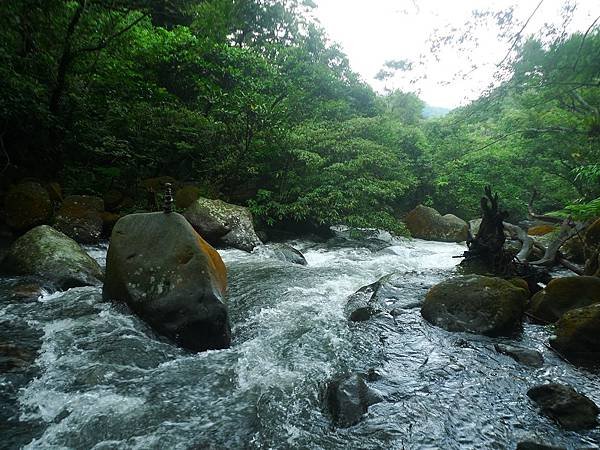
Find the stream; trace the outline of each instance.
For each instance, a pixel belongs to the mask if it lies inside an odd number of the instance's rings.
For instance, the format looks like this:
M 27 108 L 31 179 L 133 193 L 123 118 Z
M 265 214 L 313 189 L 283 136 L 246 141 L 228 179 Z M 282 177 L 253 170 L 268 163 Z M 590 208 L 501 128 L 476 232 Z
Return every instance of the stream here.
M 546 327 L 525 323 L 523 333 L 515 339 L 495 339 L 434 328 L 421 318 L 419 304 L 430 287 L 453 274 L 462 245 L 395 238 L 385 245 L 373 245 L 372 240 L 289 241 L 305 255 L 307 267 L 277 260 L 267 244 L 251 254 L 236 250 L 219 250 L 229 270 L 229 302 L 233 339 L 231 349 L 192 354 L 155 335 L 146 325 L 122 307 L 102 301 L 100 288 L 85 287 L 25 299 L 14 296 L 14 288 L 30 281 L 22 278 L 0 278 L 0 348 L 10 355 L 0 358 L 0 448 L 14 449 L 514 449 L 520 440 L 537 440 L 572 449 L 600 448 L 600 428 L 583 432 L 564 431 L 540 412 L 525 394 L 530 386 L 552 380 L 569 384 L 600 404 L 600 375 L 570 366 L 545 346 L 551 331 Z M 339 375 L 371 370 L 379 376 L 371 385 L 384 400 L 372 406 L 358 424 L 345 428 L 335 428 L 322 402 L 325 383 Z M 393 271 L 404 279 L 403 298 L 397 314 L 378 320 L 349 324 L 343 312 L 349 294 Z M 529 368 L 494 350 L 496 341 L 540 350 L 546 361 L 542 368 Z M 96 259 L 103 263 L 107 246 L 87 247 Z

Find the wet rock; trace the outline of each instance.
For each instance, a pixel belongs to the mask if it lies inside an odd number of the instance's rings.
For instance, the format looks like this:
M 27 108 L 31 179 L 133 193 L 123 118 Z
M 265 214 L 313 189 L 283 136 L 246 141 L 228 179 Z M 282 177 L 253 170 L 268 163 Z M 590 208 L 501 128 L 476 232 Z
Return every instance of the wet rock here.
M 66 198 L 55 216 L 54 227 L 58 230 L 80 243 L 87 244 L 93 244 L 98 242 L 102 233 L 103 227 L 102 213 L 104 210 L 104 200 L 98 197 L 81 195 L 74 195 Z
M 511 357 L 516 361 L 524 365 L 536 368 L 543 367 L 544 359 L 541 353 L 535 350 L 519 347 L 512 346 L 504 344 L 495 344 L 495 348 L 497 352 L 504 354 Z
M 249 252 L 262 243 L 254 230 L 252 216 L 248 208 L 227 203 L 220 200 L 212 200 L 204 198 L 199 198 L 185 211 L 184 216 L 201 236 L 213 245 L 221 244 Z
M 533 441 L 522 441 L 517 444 L 516 450 L 568 450 L 564 447 L 561 447 L 540 443 Z
M 27 283 L 25 284 L 20 284 L 13 287 L 11 292 L 13 299 L 34 299 L 38 297 L 44 293 L 43 288 L 39 284 L 35 283 Z
M 557 350 L 569 360 L 577 362 L 591 362 L 595 363 L 600 362 L 600 302 L 589 306 L 572 310 L 564 314 L 556 324 L 554 337 L 550 339 L 551 346 Z
M 123 301 L 140 317 L 159 333 L 173 340 L 180 345 L 194 351 L 227 348 L 230 344 L 230 326 L 227 306 L 225 302 L 227 279 L 226 269 L 218 253 L 198 235 L 184 217 L 176 213 L 129 214 L 118 221 L 113 231 L 107 257 L 106 280 L 103 291 L 103 298 Z
M 73 287 L 101 284 L 103 277 L 102 270 L 96 261 L 92 258 L 72 239 L 47 225 L 41 225 L 29 231 L 14 242 L 0 267 L 7 273 L 22 275 L 31 275 L 40 277 L 59 289 L 65 289 Z
M 191 185 L 187 185 L 176 191 L 175 196 L 175 201 L 176 207 L 182 210 L 187 208 L 200 198 L 202 194 L 202 190 L 196 186 Z
M 554 420 L 565 429 L 574 430 L 594 428 L 597 424 L 597 416 L 600 411 L 595 403 L 587 397 L 578 393 L 570 386 L 554 383 L 535 386 L 526 393 L 533 401 L 537 403 L 543 413 Z
M 274 253 L 277 258 L 283 261 L 301 265 L 307 265 L 307 262 L 302 253 L 298 250 L 288 244 L 276 244 L 269 246 Z
M 47 190 L 38 183 L 34 182 L 23 182 L 10 188 L 4 199 L 4 206 L 7 225 L 14 230 L 20 231 L 24 231 L 41 224 L 45 223 L 50 219 L 53 210 L 51 201 Z
M 466 240 L 468 235 L 468 224 L 463 220 L 451 214 L 442 216 L 439 212 L 432 208 L 421 205 L 419 205 L 408 213 L 404 220 L 413 237 L 429 240 L 448 242 L 461 242 Z
M 352 375 L 337 378 L 329 382 L 326 387 L 325 394 L 325 406 L 332 418 L 333 423 L 339 427 L 348 427 L 354 425 L 359 422 L 361 418 L 368 410 L 369 406 L 381 402 L 382 398 L 377 392 L 370 388 L 365 380 L 367 376 L 360 374 L 350 374 Z
M 376 282 L 362 287 L 348 298 L 344 311 L 348 320 L 356 322 L 359 321 L 365 321 L 377 314 L 385 310 L 385 305 L 380 302 L 378 302 L 376 294 L 379 289 L 387 283 L 388 283 L 392 275 L 386 275 Z
M 374 252 L 381 251 L 397 242 L 391 233 L 386 231 L 374 228 L 363 228 L 351 227 L 343 225 L 329 227 L 334 236 L 328 242 L 328 246 L 339 247 L 364 247 Z
M 575 276 L 554 279 L 548 283 L 545 289 L 537 293 L 532 297 L 528 312 L 535 318 L 548 322 L 555 322 L 564 314 L 569 310 L 579 308 L 600 302 L 600 278 L 588 276 Z
M 427 294 L 421 310 L 422 316 L 432 324 L 450 331 L 468 332 L 492 336 L 509 335 L 520 329 L 523 310 L 528 296 L 527 292 L 505 280 L 498 278 L 475 275 L 466 275 L 447 280 L 431 288 Z

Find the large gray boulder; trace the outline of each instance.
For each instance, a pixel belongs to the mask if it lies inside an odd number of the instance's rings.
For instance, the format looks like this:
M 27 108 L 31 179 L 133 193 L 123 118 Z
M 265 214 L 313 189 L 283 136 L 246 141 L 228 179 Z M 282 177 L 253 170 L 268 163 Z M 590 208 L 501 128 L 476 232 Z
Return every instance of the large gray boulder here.
M 210 243 L 214 245 L 224 245 L 250 252 L 257 246 L 262 244 L 254 229 L 252 216 L 248 208 L 227 203 L 221 200 L 214 200 L 203 198 L 199 198 L 189 206 L 183 215 L 199 234 Z
M 102 270 L 96 261 L 92 258 L 72 239 L 47 225 L 43 225 L 30 230 L 14 242 L 1 265 L 3 271 L 10 273 L 22 275 L 31 275 L 40 277 L 59 289 L 65 289 L 78 286 L 99 285 L 103 277 Z
M 524 307 L 528 297 L 527 291 L 503 279 L 478 275 L 468 275 L 449 279 L 432 287 L 427 294 L 421 310 L 422 316 L 431 323 L 449 331 L 468 332 L 492 336 L 509 335 L 520 329 Z
M 119 220 L 113 230 L 107 257 L 106 278 L 103 291 L 104 299 L 121 300 L 159 333 L 173 340 L 178 344 L 193 351 L 227 348 L 230 344 L 230 328 L 228 310 L 225 300 L 227 280 L 226 269 L 218 253 L 198 235 L 184 217 L 176 213 L 148 213 L 127 215 Z
M 448 242 L 461 242 L 466 240 L 468 236 L 468 224 L 463 220 L 452 214 L 447 214 L 443 216 L 435 209 L 421 205 L 419 205 L 408 213 L 404 221 L 412 236 L 418 238 L 428 240 Z

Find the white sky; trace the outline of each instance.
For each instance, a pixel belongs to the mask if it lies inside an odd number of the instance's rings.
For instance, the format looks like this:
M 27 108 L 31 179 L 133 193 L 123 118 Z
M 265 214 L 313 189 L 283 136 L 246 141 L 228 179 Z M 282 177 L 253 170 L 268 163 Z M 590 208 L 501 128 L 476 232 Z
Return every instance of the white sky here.
M 314 13 L 332 41 L 338 42 L 349 58 L 352 68 L 379 92 L 389 88 L 415 92 L 431 106 L 455 107 L 474 99 L 493 81 L 493 74 L 511 46 L 511 39 L 538 4 L 540 0 L 522 0 L 518 2 L 507 0 L 314 0 L 318 7 Z M 564 0 L 544 0 L 525 29 L 524 35 L 535 34 L 546 24 L 553 24 L 561 31 L 565 29 L 560 9 L 568 2 Z M 477 47 L 473 42 L 446 46 L 437 53 L 439 61 L 432 54 L 428 40 L 436 28 L 441 32 L 455 28 L 462 32 L 468 20 L 475 25 L 473 35 L 478 42 Z M 600 0 L 568 0 L 572 4 L 576 4 L 571 23 L 567 24 L 566 31 L 586 30 L 600 14 Z M 514 20 L 508 35 L 503 38 L 498 36 L 499 29 L 493 20 L 473 19 L 472 10 L 503 9 L 514 6 Z M 412 74 L 402 73 L 392 79 L 383 82 L 373 79 L 386 61 L 406 59 L 423 65 L 414 64 L 417 70 Z M 411 84 L 410 79 L 425 72 L 428 78 Z M 472 71 L 473 64 L 478 67 Z

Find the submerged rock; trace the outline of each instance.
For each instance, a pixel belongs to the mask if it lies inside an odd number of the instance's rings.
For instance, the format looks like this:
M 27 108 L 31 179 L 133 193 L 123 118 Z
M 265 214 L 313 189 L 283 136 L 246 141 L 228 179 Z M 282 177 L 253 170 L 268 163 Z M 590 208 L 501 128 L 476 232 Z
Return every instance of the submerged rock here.
M 32 182 L 24 182 L 10 188 L 4 199 L 4 206 L 6 217 L 6 222 L 11 229 L 19 231 L 24 231 L 36 226 L 46 223 L 50 219 L 53 210 L 51 201 L 47 190 L 38 183 Z
M 326 386 L 324 404 L 331 416 L 334 424 L 339 427 L 348 427 L 354 425 L 359 422 L 361 418 L 368 410 L 369 406 L 381 402 L 383 399 L 377 392 L 370 388 L 365 380 L 365 375 L 361 374 L 350 374 L 352 375 L 340 377 L 329 382 Z
M 535 350 L 519 347 L 512 346 L 504 344 L 495 344 L 495 348 L 497 352 L 504 354 L 511 357 L 516 361 L 524 365 L 536 368 L 543 367 L 544 359 L 541 353 Z
M 570 310 L 590 305 L 596 303 L 600 303 L 600 278 L 588 276 L 574 276 L 554 279 L 548 283 L 545 289 L 535 294 L 532 298 L 528 311 L 532 317 L 548 322 L 555 322 L 564 314 Z
M 551 346 L 556 349 L 564 356 L 570 360 L 578 362 L 600 362 L 600 302 L 592 305 L 572 310 L 563 315 L 556 324 L 554 337 L 550 339 Z
M 363 228 L 351 227 L 344 225 L 330 226 L 330 230 L 334 235 L 328 242 L 329 245 L 335 247 L 364 247 L 374 252 L 380 251 L 397 243 L 396 239 L 392 234 L 387 231 L 374 228 Z
M 468 236 L 468 224 L 463 220 L 451 214 L 447 214 L 443 216 L 435 209 L 421 205 L 419 205 L 408 213 L 404 220 L 413 237 L 429 240 L 447 242 L 461 242 L 466 240 Z
M 1 265 L 2 270 L 13 274 L 38 276 L 46 280 L 59 289 L 66 289 L 79 286 L 96 285 L 100 284 L 103 277 L 102 270 L 96 261 L 92 258 L 72 239 L 47 225 L 41 225 L 29 231 L 14 242 Z
M 282 244 L 276 244 L 269 246 L 274 253 L 277 258 L 283 261 L 301 265 L 307 265 L 307 262 L 304 256 L 300 251 L 288 244 Z
M 254 229 L 252 216 L 248 208 L 227 203 L 221 200 L 212 200 L 204 198 L 199 198 L 189 206 L 183 215 L 202 237 L 212 244 L 222 244 L 250 252 L 257 246 L 262 244 Z
M 449 279 L 431 288 L 427 294 L 421 310 L 422 316 L 432 324 L 450 331 L 468 332 L 492 336 L 509 335 L 520 329 L 521 319 L 528 293 L 524 290 L 503 279 L 476 275 L 468 275 Z
M 586 396 L 578 393 L 570 386 L 554 383 L 535 386 L 526 393 L 533 401 L 537 403 L 543 413 L 554 420 L 565 429 L 574 430 L 594 428 L 597 424 L 597 416 L 600 411 L 596 404 Z
M 517 444 L 516 450 L 568 450 L 564 447 L 560 447 L 541 443 L 533 441 L 522 441 Z
M 226 269 L 218 253 L 198 235 L 184 217 L 176 213 L 149 213 L 128 215 L 119 220 L 114 227 L 107 256 L 106 280 L 103 291 L 103 298 L 123 301 L 139 316 L 153 327 L 158 333 L 166 336 L 182 346 L 195 351 L 226 348 L 230 346 L 230 326 L 227 306 L 225 300 L 227 281 Z
M 401 315 L 403 309 L 410 309 L 420 305 L 420 301 L 415 299 L 414 288 L 408 280 L 406 274 L 400 273 L 399 274 L 393 273 L 380 278 L 377 282 L 362 287 L 357 291 L 349 296 L 344 310 L 345 316 L 351 321 L 356 322 L 365 321 L 381 313 L 385 313 L 395 315 Z
M 98 242 L 103 230 L 103 221 L 102 214 L 104 210 L 104 200 L 98 197 L 82 195 L 74 195 L 66 198 L 57 212 L 54 223 L 55 228 L 80 243 L 87 244 L 93 244 Z

